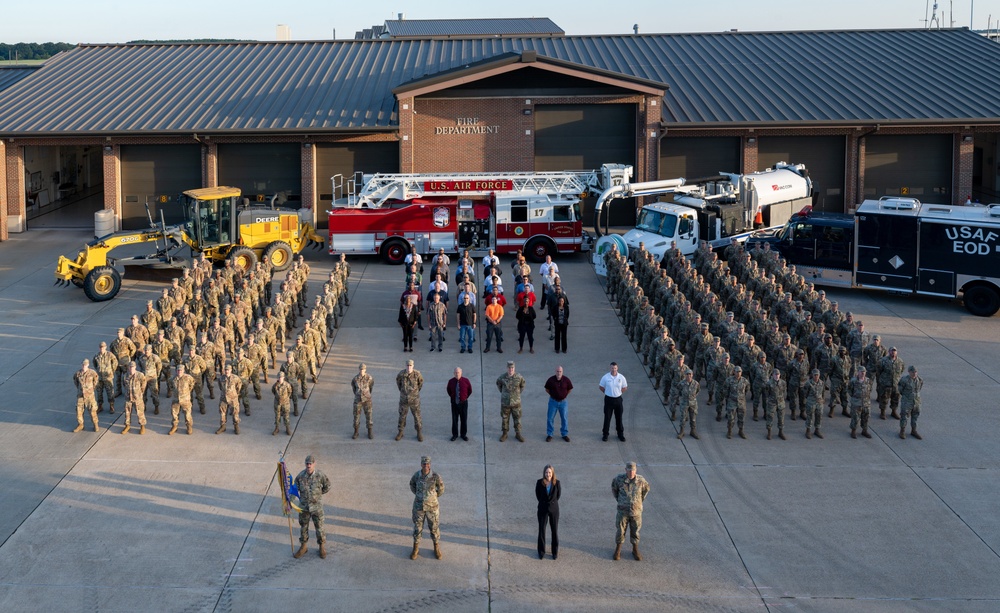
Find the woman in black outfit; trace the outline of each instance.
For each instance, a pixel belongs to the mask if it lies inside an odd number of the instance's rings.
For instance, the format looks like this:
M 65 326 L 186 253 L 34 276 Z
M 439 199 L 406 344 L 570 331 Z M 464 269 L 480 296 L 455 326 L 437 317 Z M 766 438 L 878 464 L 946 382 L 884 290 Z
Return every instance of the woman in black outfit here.
M 518 308 L 515 316 L 517 321 L 518 340 L 519 346 L 518 353 L 522 352 L 525 338 L 527 335 L 530 353 L 534 353 L 533 346 L 533 337 L 536 315 L 534 308 L 527 301 Z
M 556 353 L 562 352 L 566 354 L 567 346 L 567 339 L 566 335 L 568 326 L 569 308 L 566 303 L 565 298 L 560 296 L 557 302 L 549 302 L 549 314 L 554 327 L 554 331 L 555 349 Z
M 538 541 L 538 551 L 539 559 L 543 559 L 545 552 L 545 527 L 547 521 L 551 528 L 552 545 L 551 550 L 553 559 L 557 559 L 558 551 L 558 531 L 559 509 L 558 503 L 561 493 L 561 484 L 557 479 L 552 465 L 546 465 L 543 471 L 543 478 L 537 480 L 535 491 L 538 503 L 537 514 L 539 524 Z
M 401 326 L 403 334 L 403 338 L 404 352 L 412 352 L 413 339 L 415 334 L 415 329 L 419 321 L 418 310 L 413 300 L 408 300 L 400 306 L 398 316 L 398 322 Z

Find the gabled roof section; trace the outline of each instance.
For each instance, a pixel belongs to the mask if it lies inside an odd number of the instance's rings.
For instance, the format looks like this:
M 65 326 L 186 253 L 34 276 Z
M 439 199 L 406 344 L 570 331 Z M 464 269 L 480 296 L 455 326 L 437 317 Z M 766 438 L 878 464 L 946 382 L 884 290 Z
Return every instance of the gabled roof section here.
M 667 84 L 639 78 L 630 75 L 612 72 L 540 55 L 534 50 L 505 53 L 493 58 L 464 66 L 406 83 L 394 89 L 393 93 L 398 97 L 403 95 L 416 97 L 501 74 L 521 70 L 529 67 L 652 95 L 662 96 L 668 87 Z
M 0 66 L 0 91 L 31 75 L 41 67 L 39 66 Z
M 481 63 L 510 61 L 528 51 L 537 53 L 535 67 L 586 69 L 587 76 L 611 75 L 635 85 L 644 82 L 670 85 L 664 96 L 663 117 L 670 127 L 967 123 L 1000 123 L 1000 45 L 965 29 L 582 36 L 247 43 L 225 43 L 80 46 L 56 56 L 30 75 L 0 92 L 0 135 L 231 133 L 317 133 L 395 130 L 398 122 L 394 89 L 476 68 Z

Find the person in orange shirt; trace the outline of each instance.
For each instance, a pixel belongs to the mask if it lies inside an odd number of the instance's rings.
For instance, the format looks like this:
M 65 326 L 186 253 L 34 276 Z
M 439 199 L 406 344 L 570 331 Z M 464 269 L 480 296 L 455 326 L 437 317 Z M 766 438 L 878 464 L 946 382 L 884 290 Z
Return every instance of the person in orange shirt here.
M 487 304 L 485 308 L 486 328 L 486 346 L 483 353 L 486 353 L 490 351 L 491 338 L 495 338 L 497 351 L 499 353 L 503 353 L 502 347 L 503 337 L 502 322 L 504 315 L 504 310 L 502 305 L 499 301 L 491 300 L 487 300 Z

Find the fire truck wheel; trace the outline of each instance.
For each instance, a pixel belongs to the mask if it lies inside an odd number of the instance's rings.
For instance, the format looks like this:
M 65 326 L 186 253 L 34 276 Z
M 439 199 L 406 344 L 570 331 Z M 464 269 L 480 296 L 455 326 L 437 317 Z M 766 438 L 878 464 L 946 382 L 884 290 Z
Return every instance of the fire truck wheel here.
M 995 288 L 985 285 L 976 285 L 965 290 L 963 299 L 966 309 L 974 315 L 984 317 L 989 317 L 997 313 L 1000 308 L 1000 295 Z
M 390 239 L 384 242 L 381 248 L 381 257 L 385 263 L 393 265 L 398 265 L 403 263 L 407 255 L 410 251 L 409 247 L 406 241 L 398 239 Z
M 290 246 L 286 243 L 282 241 L 276 241 L 268 245 L 264 251 L 263 255 L 267 256 L 275 272 L 282 272 L 287 270 L 291 265 L 293 256 L 293 252 Z
M 548 255 L 555 255 L 556 251 L 556 247 L 549 239 L 543 238 L 533 238 L 526 244 L 524 252 L 531 260 L 537 263 L 543 263 Z
M 253 250 L 248 247 L 241 246 L 233 249 L 228 256 L 233 266 L 239 266 L 245 271 L 252 270 L 258 260 Z

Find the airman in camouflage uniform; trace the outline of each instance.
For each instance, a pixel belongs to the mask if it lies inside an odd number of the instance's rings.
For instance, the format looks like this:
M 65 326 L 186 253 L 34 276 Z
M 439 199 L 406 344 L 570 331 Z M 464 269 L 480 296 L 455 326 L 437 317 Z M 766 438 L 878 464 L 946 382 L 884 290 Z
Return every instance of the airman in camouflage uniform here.
M 137 359 L 138 365 L 146 378 L 145 392 L 151 396 L 154 407 L 154 414 L 159 414 L 159 397 L 157 385 L 164 367 L 158 355 L 155 354 L 151 345 L 145 345 L 145 351 Z
M 795 358 L 789 365 L 787 369 L 787 379 L 788 395 L 790 402 L 790 415 L 792 420 L 796 420 L 796 409 L 800 418 L 805 419 L 805 401 L 807 393 L 807 386 L 811 375 L 809 365 L 806 359 L 805 352 L 801 349 L 797 349 Z
M 284 372 L 279 372 L 277 380 L 272 387 L 272 392 L 274 399 L 275 426 L 272 435 L 278 434 L 280 422 L 284 422 L 286 434 L 291 435 L 289 418 L 290 402 L 295 397 L 294 390 L 291 384 L 286 380 Z
M 138 347 L 143 347 L 150 342 L 150 334 L 147 328 L 139 321 L 139 317 L 136 315 L 132 315 L 131 320 L 131 324 L 127 327 L 125 332 L 127 337 Z
M 715 335 L 712 345 L 705 354 L 705 372 L 706 386 L 708 390 L 708 405 L 713 403 L 716 379 L 715 380 L 717 366 L 721 364 L 725 351 L 721 345 L 721 338 Z
M 881 343 L 881 339 L 880 335 L 874 335 L 870 343 L 865 346 L 862 356 L 862 363 L 868 370 L 871 379 L 877 379 L 878 366 L 882 358 L 887 355 L 888 351 Z M 876 385 L 878 381 L 873 381 Z
M 121 433 L 125 434 L 130 431 L 131 413 L 135 410 L 140 426 L 140 434 L 144 434 L 146 425 L 144 396 L 147 385 L 146 375 L 139 371 L 135 362 L 130 362 L 123 383 L 125 399 L 124 405 L 125 421 L 124 427 Z
M 502 433 L 499 439 L 500 443 L 506 441 L 511 418 L 513 415 L 515 438 L 520 442 L 524 442 L 521 427 L 521 417 L 522 413 L 521 400 L 521 395 L 526 386 L 526 381 L 520 374 L 515 372 L 515 365 L 514 361 L 507 361 L 507 371 L 497 379 L 496 384 L 501 396 Z
M 420 394 L 424 381 L 421 373 L 413 368 L 413 359 L 406 361 L 406 368 L 400 371 L 396 377 L 396 383 L 400 393 L 399 404 L 399 410 L 398 433 L 394 440 L 398 441 L 402 439 L 408 413 L 412 412 L 418 441 L 423 442 L 420 402 Z
M 172 426 L 167 435 L 172 435 L 176 432 L 179 421 L 179 412 L 183 411 L 188 435 L 193 434 L 192 405 L 192 394 L 196 384 L 195 379 L 192 375 L 186 373 L 184 364 L 177 365 L 177 374 L 174 379 L 172 387 L 176 396 L 176 402 L 172 403 L 171 409 L 172 419 Z
M 293 415 L 298 415 L 298 406 L 297 401 L 299 397 L 306 399 L 305 386 L 305 371 L 301 364 L 296 361 L 294 353 L 290 351 L 286 355 L 286 363 L 282 365 L 280 372 L 284 372 L 287 380 L 293 388 L 293 394 L 292 398 L 293 406 Z
M 649 483 L 641 476 L 636 473 L 636 462 L 627 462 L 626 467 L 626 472 L 615 477 L 612 483 L 612 492 L 617 504 L 615 541 L 617 545 L 612 560 L 619 560 L 627 529 L 630 530 L 630 540 L 633 546 L 633 556 L 638 561 L 643 560 L 638 548 L 642 523 L 643 502 L 650 490 Z
M 118 369 L 115 374 L 115 395 L 120 396 L 123 392 L 123 380 L 129 372 L 128 367 L 129 363 L 134 359 L 137 349 L 134 343 L 125 335 L 125 328 L 119 328 L 117 334 L 117 338 L 113 340 L 109 348 L 118 360 Z
M 297 360 L 304 370 L 307 370 L 312 379 L 313 383 L 317 383 L 318 381 L 316 366 L 316 353 L 314 348 L 304 342 L 302 335 L 296 336 L 296 344 L 292 349 L 295 353 Z
M 254 363 L 246 356 L 242 347 L 237 350 L 235 359 L 232 365 L 233 373 L 240 378 L 241 383 L 239 397 L 240 404 L 243 406 L 245 415 L 249 416 L 250 412 L 249 391 L 255 371 Z
M 441 560 L 442 554 L 440 547 L 440 518 L 438 498 L 444 493 L 445 487 L 443 481 L 439 475 L 431 470 L 431 458 L 424 455 L 421 460 L 421 470 L 414 473 L 410 480 L 409 485 L 411 492 L 415 495 L 412 511 L 412 520 L 414 525 L 413 536 L 413 549 L 410 555 L 410 560 L 415 560 L 419 555 L 419 546 L 425 521 L 428 525 L 433 540 L 435 557 Z
M 727 382 L 732 375 L 736 367 L 731 361 L 729 353 L 724 353 L 721 362 L 716 365 L 714 377 L 716 413 L 716 421 L 720 423 L 727 405 Z
M 232 414 L 235 434 L 239 434 L 240 414 L 240 401 L 243 385 L 239 376 L 233 372 L 233 365 L 227 364 L 220 379 L 221 388 L 219 409 L 220 417 L 220 426 L 215 434 L 225 433 L 228 415 Z
M 850 377 L 851 361 L 847 347 L 841 346 L 831 360 L 830 385 L 829 417 L 833 417 L 835 404 L 840 403 L 842 410 L 842 415 L 849 417 L 848 407 L 849 403 L 848 384 Z
M 727 379 L 725 384 L 727 429 L 727 438 L 731 440 L 734 421 L 738 426 L 738 434 L 741 438 L 746 439 L 744 428 L 747 396 L 750 386 L 749 382 L 742 375 L 742 367 L 736 366 L 733 370 L 732 376 Z
M 95 432 L 98 432 L 97 402 L 95 394 L 99 379 L 98 373 L 90 368 L 90 361 L 86 359 L 82 361 L 82 368 L 74 374 L 74 384 L 77 390 L 76 412 L 78 425 L 73 431 L 75 433 L 81 431 L 84 427 L 84 410 L 88 411 L 91 417 Z
M 359 373 L 351 380 L 351 385 L 354 395 L 353 412 L 354 432 L 352 438 L 357 439 L 359 435 L 360 419 L 362 411 L 364 412 L 367 428 L 368 438 L 373 440 L 372 396 L 374 381 L 373 377 L 367 373 L 366 364 L 362 363 L 359 366 Z
M 867 438 L 873 438 L 868 431 L 870 414 L 871 380 L 867 376 L 867 369 L 863 366 L 859 366 L 854 377 L 849 381 L 848 390 L 851 401 L 851 437 L 857 439 L 857 429 L 859 421 L 862 429 L 861 435 Z
M 775 367 L 768 379 L 764 391 L 765 402 L 764 407 L 767 432 L 767 440 L 771 440 L 772 430 L 776 415 L 778 430 L 778 437 L 782 440 L 786 440 L 783 430 L 786 405 L 786 400 L 788 393 L 786 383 L 781 377 L 781 371 Z
M 204 389 L 205 374 L 208 368 L 206 361 L 197 352 L 195 346 L 188 349 L 188 355 L 182 360 L 185 370 L 194 380 L 194 385 L 193 389 L 194 395 L 198 402 L 200 414 L 205 414 Z M 211 392 L 211 381 L 208 386 Z
M 806 385 L 805 408 L 806 406 L 806 438 L 812 438 L 813 433 L 819 438 L 824 438 L 820 431 L 820 425 L 824 403 L 825 385 L 821 378 L 821 374 L 819 370 L 814 368 L 811 372 L 810 378 Z
M 685 363 L 685 354 L 677 352 L 673 362 L 666 367 L 664 390 L 663 400 L 669 412 L 671 421 L 676 420 L 676 409 L 679 402 L 679 392 L 678 385 L 684 376 L 684 372 L 689 369 Z
M 330 480 L 321 472 L 315 469 L 315 457 L 310 455 L 305 458 L 305 469 L 296 476 L 294 483 L 298 491 L 301 509 L 299 513 L 300 533 L 300 549 L 292 556 L 297 559 L 302 557 L 307 551 L 307 544 L 309 540 L 309 525 L 311 521 L 314 525 L 319 546 L 319 557 L 325 560 L 326 554 L 325 544 L 326 538 L 324 527 L 324 511 L 322 503 L 322 496 L 330 491 Z
M 107 344 L 102 341 L 99 347 L 99 351 L 93 358 L 95 369 L 98 375 L 98 380 L 96 388 L 96 394 L 97 411 L 102 412 L 103 396 L 106 391 L 107 394 L 110 414 L 115 412 L 114 405 L 115 392 L 114 391 L 114 382 L 115 374 L 118 369 L 118 361 L 116 356 L 107 350 Z
M 753 417 L 754 421 L 758 421 L 759 409 L 762 404 L 765 415 L 768 413 L 767 399 L 765 389 L 771 376 L 773 366 L 767 361 L 767 357 L 762 351 L 756 355 L 756 361 L 749 370 L 752 397 L 753 413 Z
M 896 347 L 891 347 L 887 355 L 879 361 L 877 370 L 878 388 L 878 399 L 881 419 L 886 419 L 885 414 L 887 405 L 891 407 L 891 418 L 900 419 L 898 409 L 900 401 L 900 394 L 897 386 L 905 367 L 903 361 L 898 358 L 898 353 Z
M 911 365 L 908 369 L 908 375 L 900 378 L 898 384 L 898 391 L 900 399 L 900 438 L 905 440 L 907 420 L 910 423 L 912 437 L 921 441 L 923 437 L 917 432 L 917 421 L 920 414 L 921 400 L 920 396 L 923 384 L 923 379 L 919 377 L 915 366 Z
M 150 336 L 155 336 L 162 325 L 162 315 L 154 307 L 153 300 L 147 300 L 147 310 L 140 315 L 140 320 L 145 326 Z
M 690 420 L 690 431 L 692 438 L 699 439 L 697 432 L 698 396 L 700 389 L 700 384 L 693 377 L 693 373 L 690 369 L 686 369 L 684 373 L 684 377 L 676 386 L 678 390 L 678 396 L 681 412 L 681 419 L 680 428 L 677 438 L 683 439 L 685 426 Z

